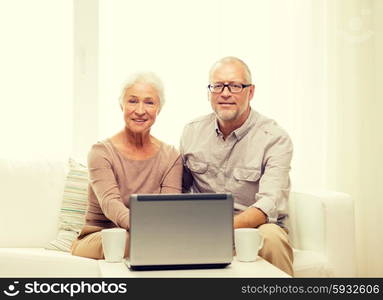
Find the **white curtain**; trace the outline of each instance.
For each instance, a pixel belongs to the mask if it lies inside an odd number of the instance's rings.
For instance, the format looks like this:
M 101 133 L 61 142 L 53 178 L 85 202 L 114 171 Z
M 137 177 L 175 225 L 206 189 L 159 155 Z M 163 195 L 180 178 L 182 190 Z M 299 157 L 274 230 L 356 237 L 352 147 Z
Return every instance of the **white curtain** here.
M 383 261 L 381 257 L 383 250 L 383 231 L 381 227 L 381 219 L 383 212 L 383 156 L 383 135 L 380 130 L 383 126 L 383 120 L 381 116 L 383 109 L 383 89 L 382 85 L 383 69 L 383 1 L 377 0 L 352 0 L 332 1 L 328 0 L 326 10 L 327 69 L 326 76 L 328 111 L 328 127 L 327 134 L 328 138 L 327 159 L 327 184 L 328 188 L 346 192 L 352 195 L 355 201 L 358 267 L 360 276 L 383 276 Z

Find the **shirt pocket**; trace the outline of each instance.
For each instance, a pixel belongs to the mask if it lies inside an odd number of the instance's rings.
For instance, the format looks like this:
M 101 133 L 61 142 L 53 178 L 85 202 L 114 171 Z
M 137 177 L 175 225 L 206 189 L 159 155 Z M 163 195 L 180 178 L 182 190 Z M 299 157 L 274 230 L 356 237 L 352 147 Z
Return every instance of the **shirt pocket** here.
M 259 180 L 261 174 L 259 170 L 255 169 L 235 168 L 234 168 L 233 172 L 233 176 L 236 181 L 255 182 Z
M 233 173 L 233 177 L 232 192 L 235 198 L 235 201 L 246 206 L 249 206 L 255 203 L 255 196 L 258 191 L 259 187 L 259 181 L 261 174 L 260 170 L 254 169 L 238 168 L 234 168 Z
M 187 162 L 187 166 L 190 170 L 191 172 L 199 174 L 203 174 L 207 172 L 208 168 L 208 164 L 204 162 L 195 160 L 193 159 L 189 159 Z

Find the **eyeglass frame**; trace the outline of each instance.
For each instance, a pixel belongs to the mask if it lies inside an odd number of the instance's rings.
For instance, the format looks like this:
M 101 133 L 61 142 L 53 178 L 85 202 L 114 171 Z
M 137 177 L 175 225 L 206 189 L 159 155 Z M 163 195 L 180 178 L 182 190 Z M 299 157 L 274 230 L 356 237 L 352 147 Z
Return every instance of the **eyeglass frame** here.
M 227 84 L 223 83 L 223 86 L 221 91 L 219 92 L 213 92 L 210 88 L 214 85 L 210 84 L 208 86 L 208 90 L 212 93 L 219 94 L 223 92 L 226 87 L 227 87 L 230 93 L 237 93 L 235 94 L 241 93 L 244 89 L 245 88 L 252 86 L 254 84 L 250 84 L 236 83 L 236 84 L 241 85 L 241 90 L 237 92 L 232 92 L 231 88 L 230 87 L 231 84 L 235 84 L 234 83 L 229 83 Z

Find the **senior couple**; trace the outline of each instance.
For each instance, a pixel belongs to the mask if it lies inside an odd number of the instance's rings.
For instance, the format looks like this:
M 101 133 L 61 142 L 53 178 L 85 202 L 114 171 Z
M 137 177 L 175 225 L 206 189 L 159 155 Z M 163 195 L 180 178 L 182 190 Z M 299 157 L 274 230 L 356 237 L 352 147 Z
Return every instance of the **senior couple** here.
M 180 153 L 172 146 L 168 145 L 152 136 L 150 130 L 164 104 L 163 88 L 159 79 L 153 74 L 137 74 L 125 84 L 120 99 L 125 125 L 123 129 L 113 136 L 92 146 L 88 156 L 89 180 L 89 198 L 85 225 L 72 246 L 72 254 L 102 260 L 103 254 L 100 231 L 105 228 L 119 227 L 126 229 L 126 244 L 125 257 L 129 257 L 129 195 L 145 193 L 180 193 L 184 190 L 203 193 L 228 192 L 233 194 L 235 204 L 234 219 L 234 228 L 258 228 L 264 239 L 264 245 L 258 254 L 288 274 L 293 275 L 293 252 L 288 237 L 286 225 L 288 196 L 290 187 L 289 174 L 293 148 L 292 143 L 287 133 L 272 120 L 258 113 L 249 106 L 254 94 L 254 89 L 249 68 L 243 61 L 235 57 L 225 57 L 214 63 L 210 70 L 208 92 L 213 113 L 196 119 L 186 124 L 181 138 Z

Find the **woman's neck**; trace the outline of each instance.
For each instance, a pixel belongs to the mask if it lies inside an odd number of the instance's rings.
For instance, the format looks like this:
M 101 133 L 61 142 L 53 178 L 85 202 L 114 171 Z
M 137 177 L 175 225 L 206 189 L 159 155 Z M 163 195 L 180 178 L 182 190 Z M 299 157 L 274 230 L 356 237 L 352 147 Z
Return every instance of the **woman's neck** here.
M 122 133 L 122 138 L 124 143 L 131 148 L 139 150 L 139 149 L 146 148 L 152 144 L 153 143 L 152 138 L 149 132 L 139 133 L 135 133 L 131 131 L 127 128 L 125 127 Z

